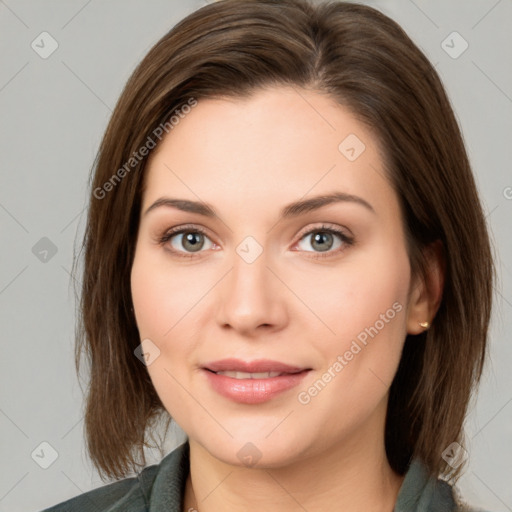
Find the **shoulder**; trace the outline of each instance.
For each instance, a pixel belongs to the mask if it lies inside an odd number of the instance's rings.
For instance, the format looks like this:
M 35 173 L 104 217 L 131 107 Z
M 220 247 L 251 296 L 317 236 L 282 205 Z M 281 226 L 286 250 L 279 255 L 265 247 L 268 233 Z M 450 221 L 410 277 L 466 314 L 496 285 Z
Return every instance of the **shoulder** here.
M 487 512 L 483 510 L 474 508 L 463 501 L 457 489 L 444 480 L 432 477 L 428 473 L 426 466 L 419 459 L 414 459 L 408 469 L 401 487 L 394 512 Z
M 188 456 L 188 442 L 179 446 L 164 458 L 160 463 L 144 468 L 142 472 L 135 477 L 127 478 L 86 492 L 46 509 L 40 512 L 149 512 L 151 503 L 156 504 L 160 501 L 162 490 L 166 483 L 180 491 L 187 476 L 185 472 L 189 465 L 185 463 Z M 181 493 L 177 492 L 174 497 L 175 501 L 179 502 L 181 498 Z
M 472 506 L 466 502 L 464 500 L 460 494 L 456 486 L 452 488 L 455 504 L 456 502 L 456 512 L 491 512 L 486 510 Z
M 461 502 L 457 504 L 458 508 L 457 507 L 456 512 L 491 512 L 480 508 L 474 508 L 467 504 L 465 503 Z
M 41 512 L 100 512 L 110 510 L 122 510 L 128 512 L 145 512 L 147 509 L 141 477 L 144 473 L 145 478 L 144 482 L 150 484 L 154 477 L 158 469 L 158 465 L 154 465 L 144 469 L 141 475 L 116 482 L 89 491 L 46 509 Z

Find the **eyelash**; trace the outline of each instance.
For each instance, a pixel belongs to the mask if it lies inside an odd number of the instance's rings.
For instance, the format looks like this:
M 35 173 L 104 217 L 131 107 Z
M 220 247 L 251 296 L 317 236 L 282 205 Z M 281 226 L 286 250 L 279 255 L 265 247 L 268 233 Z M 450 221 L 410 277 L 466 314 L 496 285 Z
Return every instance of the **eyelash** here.
M 321 259 L 330 257 L 344 250 L 346 246 L 350 246 L 354 244 L 354 239 L 339 229 L 325 225 L 320 226 L 322 227 L 316 227 L 302 234 L 298 241 L 300 241 L 307 236 L 318 232 L 338 235 L 345 246 L 333 251 L 326 251 L 326 253 L 310 251 L 304 251 L 307 252 L 314 252 L 315 256 L 311 256 L 312 258 Z M 158 238 L 159 245 L 164 245 L 172 238 L 177 235 L 184 233 L 199 233 L 209 238 L 207 232 L 199 226 L 189 225 L 185 225 L 168 230 L 163 235 Z M 174 249 L 167 249 L 173 253 L 180 257 L 189 258 L 193 258 L 202 251 L 195 253 L 184 253 L 181 251 L 177 251 Z

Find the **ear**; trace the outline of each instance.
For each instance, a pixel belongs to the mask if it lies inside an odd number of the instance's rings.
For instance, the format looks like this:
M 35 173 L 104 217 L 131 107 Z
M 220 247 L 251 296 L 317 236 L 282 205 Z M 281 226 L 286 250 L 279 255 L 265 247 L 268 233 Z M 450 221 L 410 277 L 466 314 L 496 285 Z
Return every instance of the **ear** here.
M 424 276 L 419 275 L 415 277 L 411 283 L 411 289 L 408 306 L 407 319 L 407 333 L 415 335 L 418 334 L 429 328 L 419 324 L 425 322 L 432 323 L 440 305 L 444 286 L 445 274 L 445 262 L 442 241 L 438 240 L 428 246 L 424 251 L 426 259 L 426 271 Z

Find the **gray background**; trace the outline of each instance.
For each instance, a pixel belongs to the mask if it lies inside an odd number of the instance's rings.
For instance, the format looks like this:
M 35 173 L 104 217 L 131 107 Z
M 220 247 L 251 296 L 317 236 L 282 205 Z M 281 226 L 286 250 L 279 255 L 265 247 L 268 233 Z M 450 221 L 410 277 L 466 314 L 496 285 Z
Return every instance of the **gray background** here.
M 111 111 L 130 73 L 152 45 L 180 19 L 205 3 L 201 0 L 105 1 L 94 0 L 52 1 L 0 0 L 0 32 L 2 65 L 0 70 L 1 150 L 0 222 L 2 237 L 0 276 L 0 306 L 2 339 L 0 413 L 1 450 L 0 467 L 0 512 L 37 511 L 103 484 L 85 455 L 83 438 L 82 397 L 73 364 L 74 297 L 69 275 L 75 243 L 81 238 L 84 227 L 88 174 Z M 365 1 L 398 21 L 436 66 L 447 89 L 461 124 L 496 246 L 499 281 L 490 339 L 491 360 L 467 421 L 469 467 L 458 484 L 465 498 L 475 505 L 497 512 L 512 511 L 512 346 L 509 333 L 512 327 L 512 251 L 510 223 L 512 211 L 511 139 L 512 131 L 512 4 L 511 0 L 453 1 Z M 40 53 L 52 48 L 48 36 L 37 37 L 45 30 L 58 42 L 57 50 L 44 59 L 30 46 L 34 40 Z M 459 57 L 452 57 L 464 47 L 461 39 L 446 38 L 456 30 L 470 46 Z M 180 429 L 165 447 L 169 451 L 183 440 Z M 150 464 L 159 461 L 158 453 L 148 452 Z M 53 449 L 58 458 L 45 470 L 41 466 L 50 462 Z

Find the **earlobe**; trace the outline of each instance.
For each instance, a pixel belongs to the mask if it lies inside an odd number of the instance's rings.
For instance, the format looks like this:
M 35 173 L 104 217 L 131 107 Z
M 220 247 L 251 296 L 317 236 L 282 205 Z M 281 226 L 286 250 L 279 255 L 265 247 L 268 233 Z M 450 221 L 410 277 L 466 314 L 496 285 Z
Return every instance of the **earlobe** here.
M 437 240 L 425 249 L 426 267 L 424 276 L 417 276 L 415 287 L 410 296 L 409 302 L 407 322 L 407 333 L 415 335 L 427 330 L 432 324 L 441 302 L 444 285 L 445 273 L 445 263 L 443 246 L 441 241 Z

